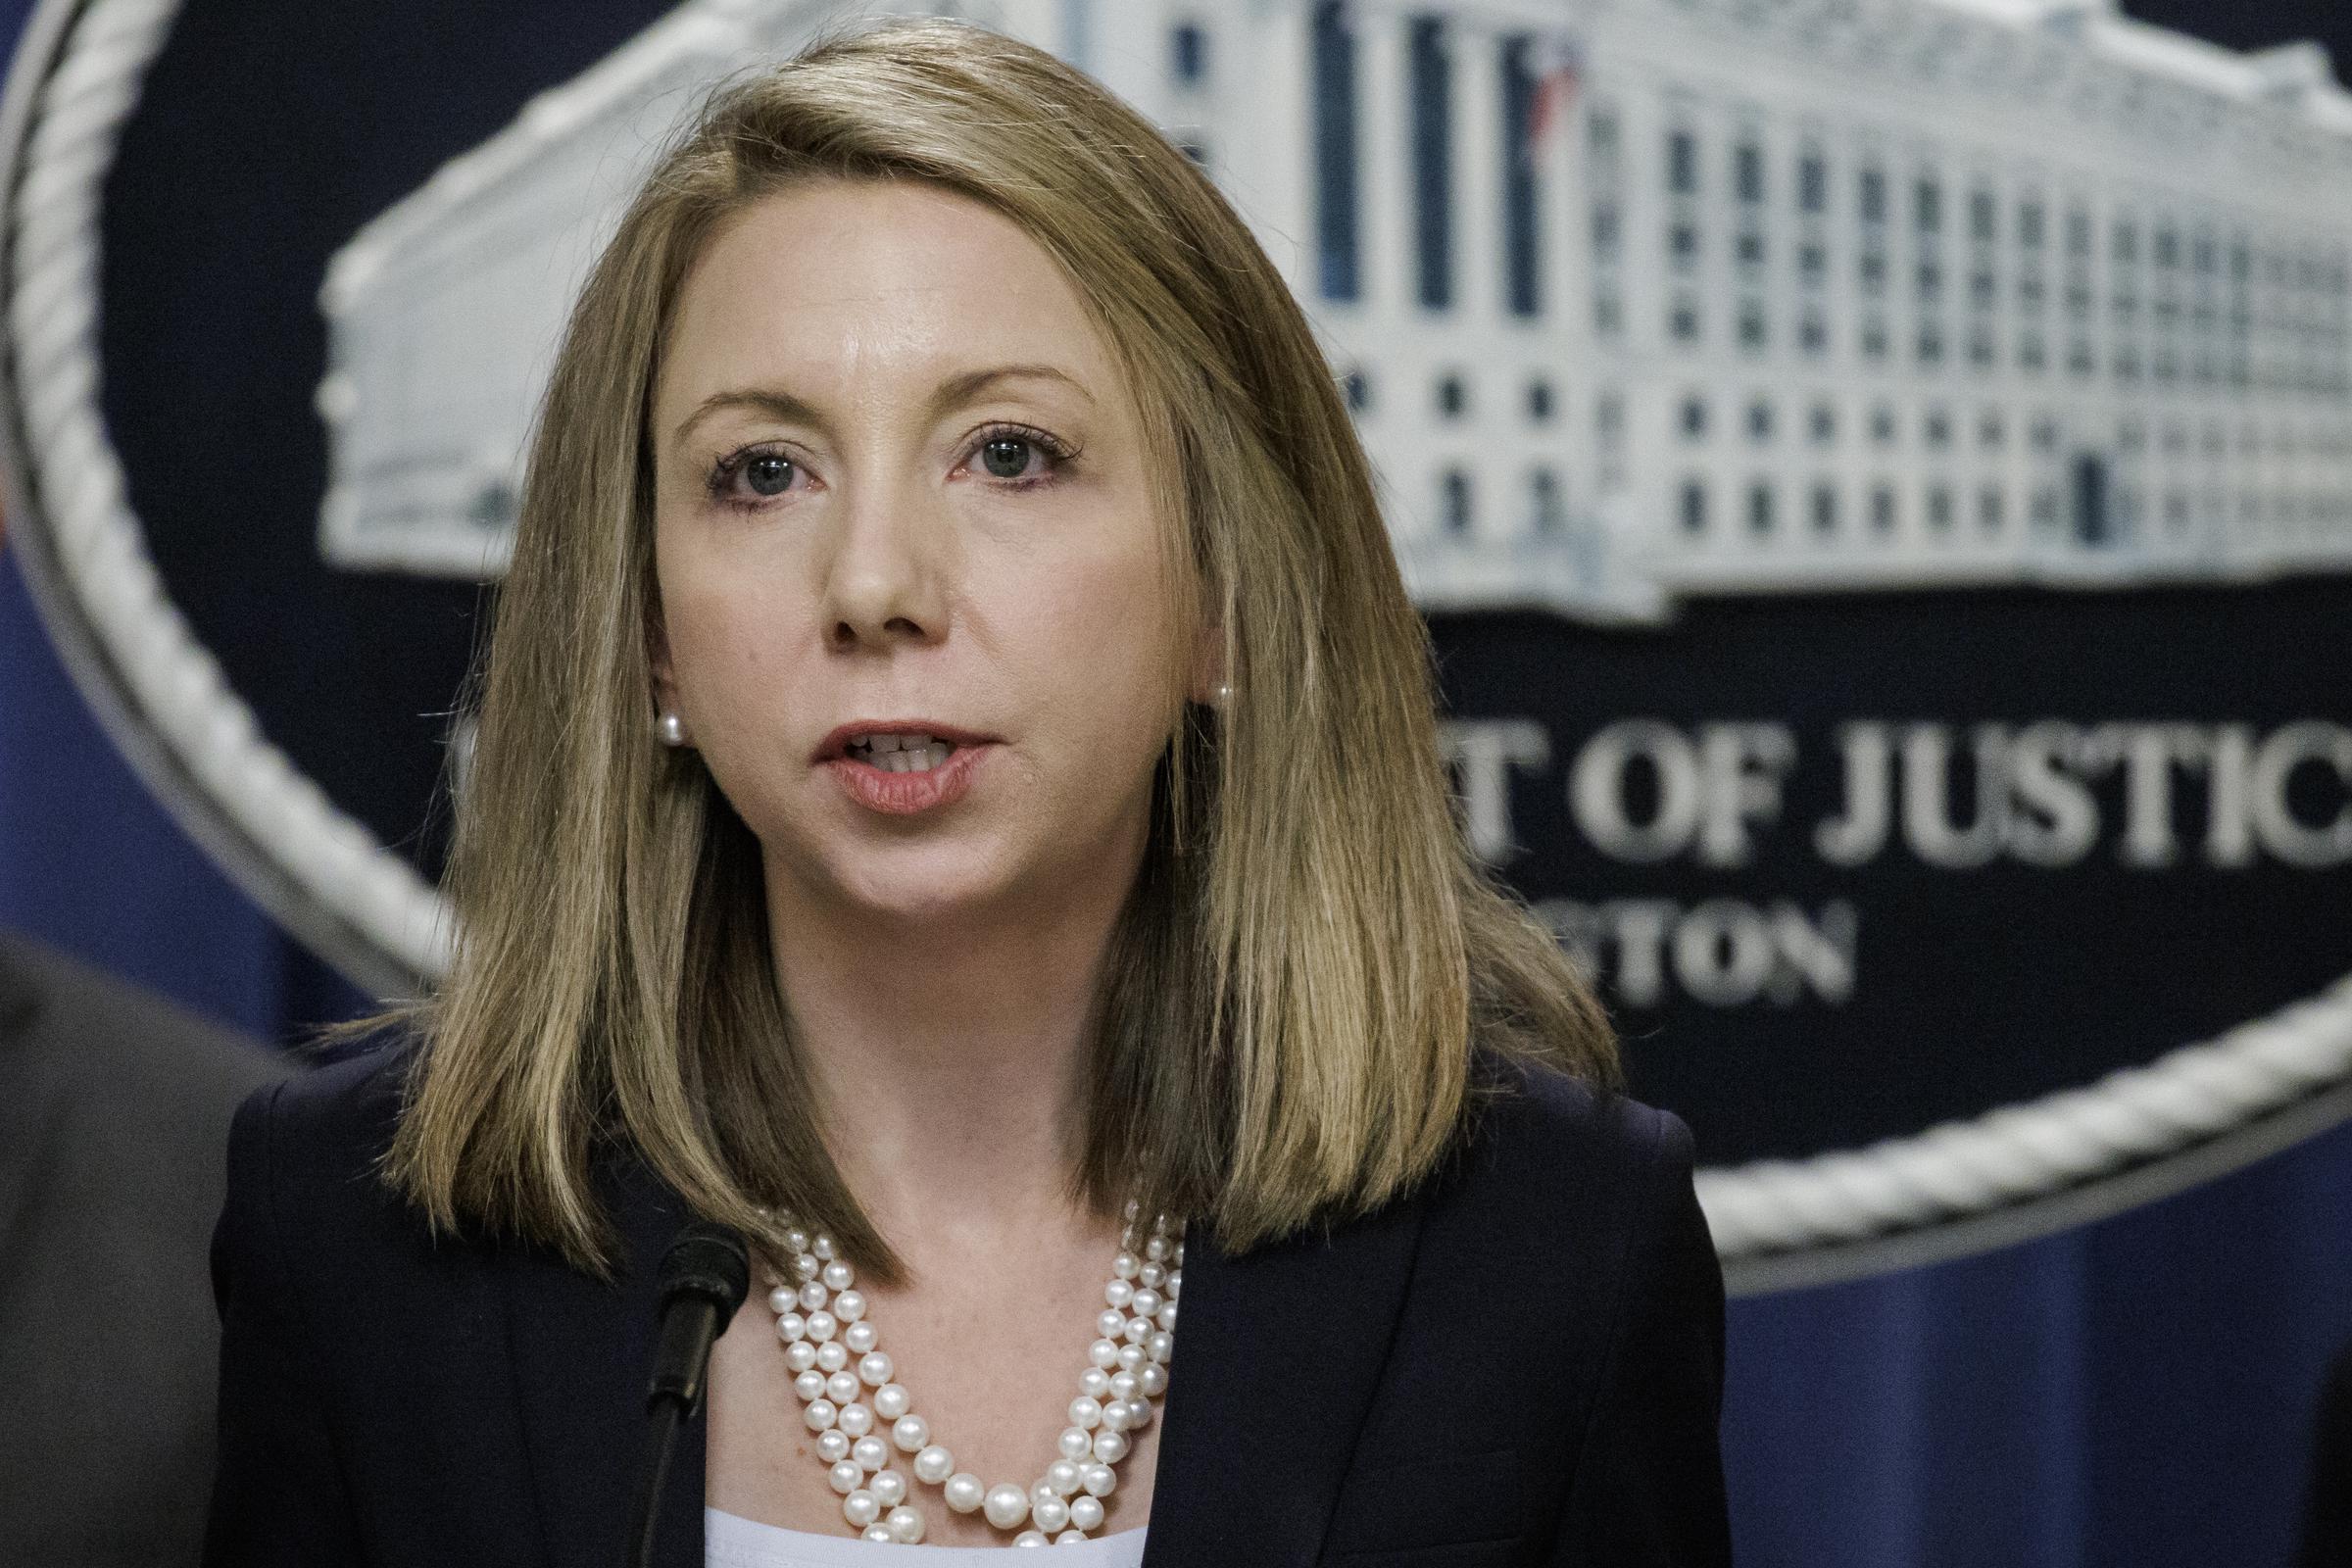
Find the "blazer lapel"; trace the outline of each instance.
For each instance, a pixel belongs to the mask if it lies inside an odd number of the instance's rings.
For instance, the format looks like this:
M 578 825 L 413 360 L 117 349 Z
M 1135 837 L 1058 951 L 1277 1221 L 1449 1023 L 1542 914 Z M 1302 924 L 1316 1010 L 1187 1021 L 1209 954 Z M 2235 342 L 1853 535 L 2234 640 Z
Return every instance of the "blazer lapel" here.
M 1200 1568 L 1206 1564 L 1309 1565 L 1315 1562 L 1406 1297 L 1426 1204 L 1417 1194 L 1325 1236 L 1313 1233 L 1231 1257 L 1204 1220 L 1188 1227 L 1184 1297 L 1162 1425 L 1143 1568 Z M 625 1246 L 617 1284 L 601 1285 L 547 1254 L 512 1255 L 504 1279 L 515 1388 L 548 1563 L 558 1568 L 618 1560 L 644 1423 L 644 1388 L 654 1347 L 659 1260 L 687 1215 L 675 1194 L 632 1161 L 615 1166 L 606 1192 Z M 673 1568 L 701 1568 L 707 1430 L 700 1414 L 678 1431 L 662 1503 L 655 1559 Z
M 1171 1364 L 1143 1568 L 1196 1568 L 1208 1564 L 1307 1565 L 1317 1561 L 1340 1487 L 1366 1418 L 1407 1292 L 1426 1204 L 1417 1194 L 1323 1238 L 1313 1233 L 1235 1257 L 1223 1252 L 1206 1223 L 1189 1225 L 1176 1351 Z
M 542 1539 L 552 1568 L 620 1562 L 646 1420 L 645 1392 L 654 1348 L 660 1260 L 686 1215 L 677 1197 L 632 1159 L 600 1170 L 600 1186 L 624 1243 L 616 1284 L 602 1285 L 547 1253 L 514 1256 L 505 1277 L 512 1360 Z M 707 1428 L 700 1411 L 676 1435 L 658 1520 L 656 1561 L 678 1568 L 702 1568 Z

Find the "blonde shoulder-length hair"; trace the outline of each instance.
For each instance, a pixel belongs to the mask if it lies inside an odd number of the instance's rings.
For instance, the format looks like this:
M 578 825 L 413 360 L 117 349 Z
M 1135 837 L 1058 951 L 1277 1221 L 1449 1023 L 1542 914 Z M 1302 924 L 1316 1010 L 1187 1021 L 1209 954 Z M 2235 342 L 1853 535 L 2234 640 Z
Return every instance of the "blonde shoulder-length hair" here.
M 477 724 L 445 880 L 463 936 L 441 987 L 408 1011 L 420 1038 L 384 1173 L 441 1228 L 477 1225 L 551 1245 L 582 1269 L 609 1275 L 615 1242 L 590 1174 L 601 1147 L 630 1149 L 697 1211 L 776 1247 L 775 1208 L 822 1226 L 878 1280 L 897 1282 L 903 1267 L 845 1186 L 810 1111 L 809 1080 L 773 972 L 758 845 L 695 756 L 654 742 L 649 632 L 658 620 L 648 405 L 688 268 L 729 216 L 808 178 L 914 179 L 978 200 L 1017 223 L 1065 269 L 1135 391 L 1166 508 L 1167 554 L 1190 622 L 1220 628 L 1232 702 L 1185 711 L 1159 766 L 1149 848 L 1103 966 L 1071 1195 L 1102 1211 L 1135 1196 L 1151 1211 L 1205 1216 L 1230 1251 L 1380 1206 L 1436 1167 L 1475 1106 L 1474 1044 L 1613 1083 L 1616 1054 L 1607 1020 L 1552 938 L 1488 877 L 1467 848 L 1439 755 L 1427 634 L 1401 588 L 1365 456 L 1306 318 L 1242 221 L 1192 161 L 1109 92 L 1046 52 L 971 24 L 932 19 L 828 34 L 779 66 L 725 85 L 662 156 L 586 281 L 562 343 L 531 449 L 513 561 L 466 704 Z

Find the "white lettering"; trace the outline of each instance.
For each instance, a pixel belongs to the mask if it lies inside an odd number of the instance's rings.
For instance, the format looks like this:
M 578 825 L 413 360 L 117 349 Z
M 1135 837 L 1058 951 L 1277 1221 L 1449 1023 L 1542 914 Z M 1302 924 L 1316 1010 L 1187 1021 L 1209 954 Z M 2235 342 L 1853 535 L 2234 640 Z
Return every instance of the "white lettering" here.
M 2345 789 L 2352 790 L 2352 731 L 2340 725 L 2313 720 L 2285 726 L 2268 737 L 2254 756 L 2251 773 L 2253 818 L 2259 839 L 2275 858 L 2293 865 L 2314 868 L 2340 864 L 2352 858 L 2352 800 L 2345 801 L 2333 821 L 2324 826 L 2307 826 L 2296 817 L 2288 793 L 2294 771 L 2307 762 L 2332 768 Z
M 1690 845 L 1702 810 L 1701 772 L 1695 750 L 1680 732 L 1662 721 L 1636 719 L 1617 722 L 1596 733 L 1578 754 L 1572 772 L 1568 799 L 1578 828 L 1597 849 L 1617 859 L 1640 862 L 1666 861 Z M 1657 805 L 1647 823 L 1634 822 L 1627 799 L 1627 772 L 1636 761 L 1645 762 L 1655 778 Z
M 1544 727 L 1532 719 L 1452 720 L 1440 724 L 1441 752 L 1456 772 L 1465 813 L 1465 830 L 1474 852 L 1491 864 L 1500 864 L 1524 852 L 1514 833 L 1510 797 L 1511 778 L 1517 770 L 1544 768 L 1550 761 L 1549 736 Z

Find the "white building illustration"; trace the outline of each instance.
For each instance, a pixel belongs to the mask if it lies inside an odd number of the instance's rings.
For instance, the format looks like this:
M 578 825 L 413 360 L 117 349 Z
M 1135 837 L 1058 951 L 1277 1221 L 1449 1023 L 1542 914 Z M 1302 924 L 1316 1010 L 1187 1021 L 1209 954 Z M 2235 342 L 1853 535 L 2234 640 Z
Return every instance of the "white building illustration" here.
M 1424 607 L 1544 606 L 1580 617 L 1656 619 L 1687 595 L 2015 583 L 2115 584 L 2352 571 L 2352 105 L 2312 44 L 2244 56 L 2125 19 L 2101 0 L 1000 0 L 854 10 L 956 13 L 1052 48 L 1108 84 L 1193 151 L 1249 219 L 1315 320 L 1382 479 L 1398 555 Z M 318 396 L 332 447 L 321 549 L 345 566 L 477 575 L 503 564 L 521 443 L 571 291 L 652 148 L 708 81 L 801 43 L 845 7 L 789 0 L 692 0 L 374 220 L 336 258 L 323 292 L 332 366 Z

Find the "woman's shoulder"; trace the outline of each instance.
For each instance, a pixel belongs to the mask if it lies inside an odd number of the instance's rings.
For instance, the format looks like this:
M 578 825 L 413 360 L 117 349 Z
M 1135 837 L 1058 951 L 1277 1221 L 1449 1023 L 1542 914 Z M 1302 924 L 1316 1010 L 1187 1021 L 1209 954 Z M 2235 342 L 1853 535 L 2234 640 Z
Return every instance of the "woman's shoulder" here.
M 222 1223 L 228 1229 L 256 1229 L 306 1249 L 337 1245 L 329 1237 L 353 1245 L 416 1239 L 421 1221 L 379 1173 L 398 1124 L 415 1045 L 394 1036 L 330 1064 L 313 1067 L 249 1094 L 235 1111 L 227 1144 L 228 1194 Z
M 1542 1275 L 1611 1275 L 1656 1262 L 1658 1252 L 1713 1261 L 1694 1193 L 1692 1136 L 1678 1116 L 1546 1063 L 1481 1049 L 1474 1077 L 1474 1100 L 1460 1141 L 1432 1188 L 1425 1243 L 1486 1263 L 1498 1258 Z
M 413 1040 L 392 1035 L 328 1064 L 313 1067 L 251 1093 L 237 1110 L 231 1143 L 259 1144 L 273 1167 L 285 1173 L 326 1173 L 373 1163 L 388 1145 L 399 1120 L 406 1078 L 416 1051 Z
M 1550 1175 L 1569 1178 L 1581 1186 L 1596 1177 L 1639 1179 L 1644 1175 L 1688 1181 L 1692 1162 L 1692 1140 L 1688 1126 L 1676 1115 L 1543 1060 L 1483 1048 L 1474 1056 L 1472 1106 L 1465 1124 L 1464 1151 L 1488 1176 L 1515 1180 Z

